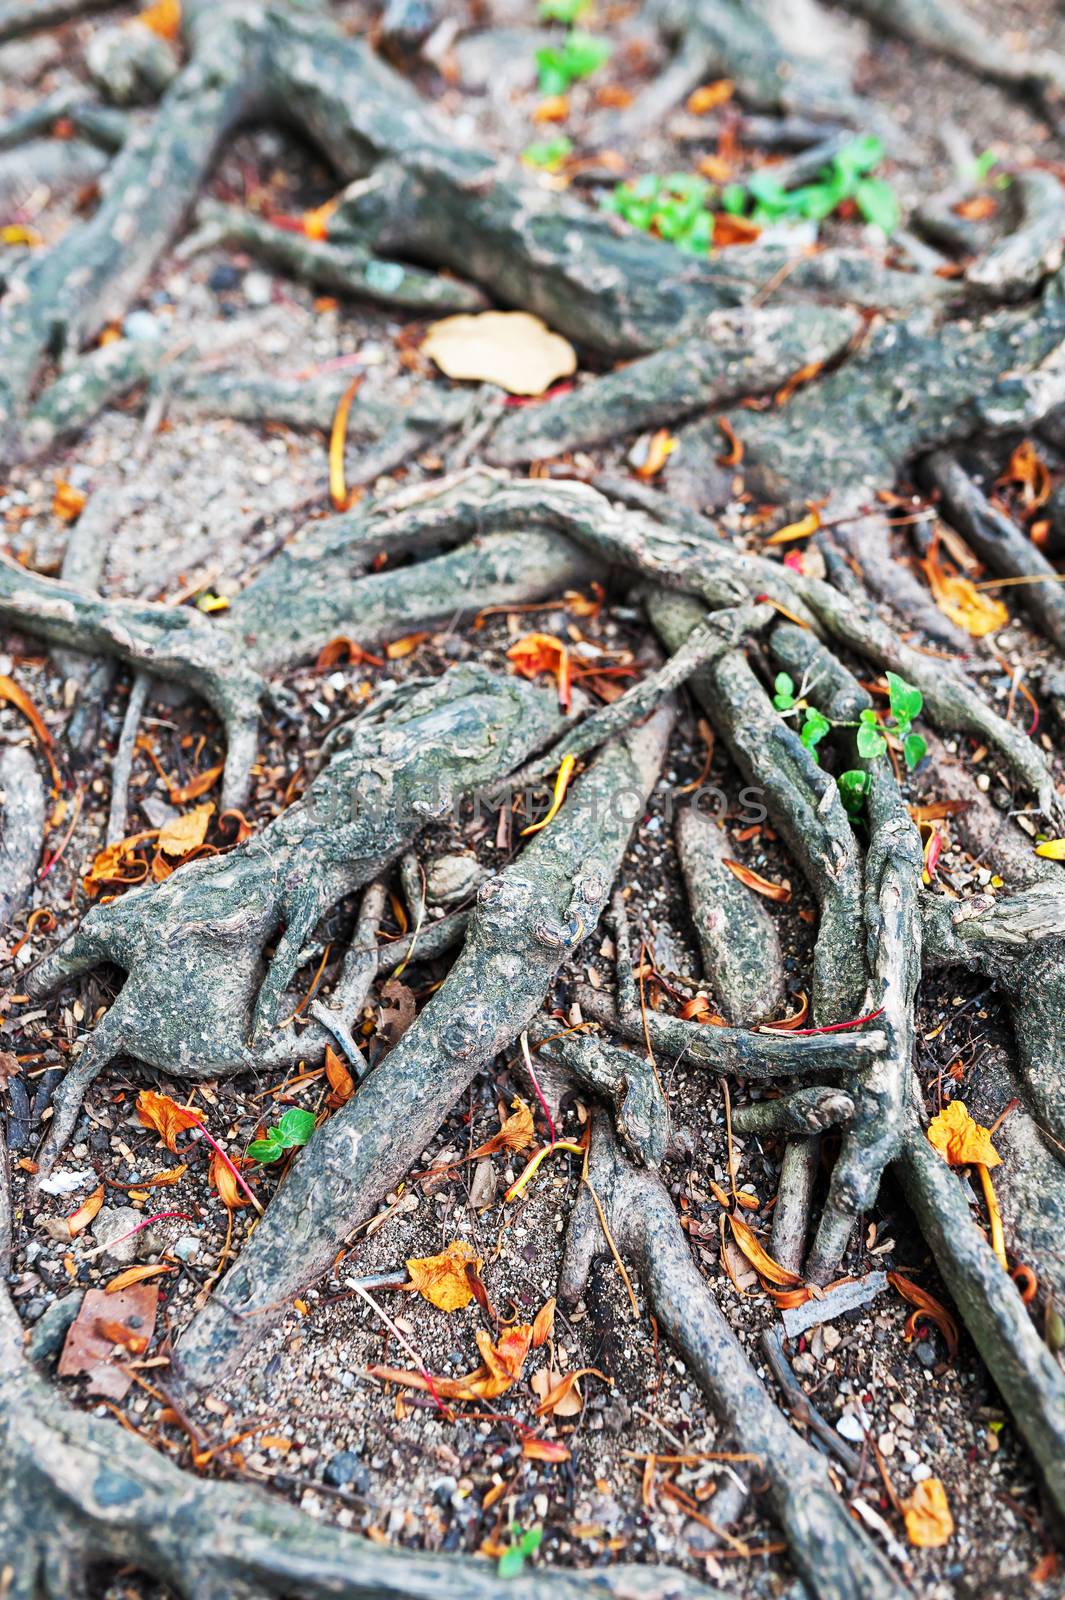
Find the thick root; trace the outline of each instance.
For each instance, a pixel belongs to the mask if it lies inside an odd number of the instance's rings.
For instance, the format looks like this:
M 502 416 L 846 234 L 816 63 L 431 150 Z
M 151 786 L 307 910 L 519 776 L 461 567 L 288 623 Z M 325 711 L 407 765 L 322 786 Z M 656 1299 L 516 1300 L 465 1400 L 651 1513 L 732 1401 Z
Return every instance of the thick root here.
M 463 949 L 442 986 L 381 1064 L 364 1080 L 355 1096 L 315 1134 L 234 1266 L 180 1342 L 176 1361 L 185 1380 L 200 1386 L 214 1381 L 221 1370 L 231 1370 L 292 1295 L 326 1269 L 349 1234 L 416 1160 L 444 1116 L 483 1065 L 506 1046 L 534 1019 L 562 962 L 595 927 L 608 896 L 632 829 L 656 780 L 674 713 L 668 703 L 640 728 L 609 744 L 571 791 L 559 815 L 504 872 L 481 885 Z

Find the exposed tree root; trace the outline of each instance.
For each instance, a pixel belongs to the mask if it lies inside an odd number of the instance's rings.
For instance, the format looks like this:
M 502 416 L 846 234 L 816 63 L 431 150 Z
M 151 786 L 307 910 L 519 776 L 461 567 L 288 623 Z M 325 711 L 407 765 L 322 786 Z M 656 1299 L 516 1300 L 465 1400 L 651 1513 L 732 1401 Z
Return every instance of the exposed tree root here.
M 739 1025 L 770 1021 L 784 1002 L 784 972 L 779 940 L 771 914 L 751 900 L 750 894 L 724 864 L 730 852 L 727 837 L 710 818 L 691 806 L 678 815 L 675 831 L 679 857 L 686 883 L 705 973 L 727 1021 Z
M 844 309 L 810 306 L 791 309 L 740 310 L 712 313 L 702 334 L 629 364 L 563 396 L 508 415 L 495 430 L 486 453 L 489 460 L 506 465 L 558 455 L 571 450 L 611 440 L 644 427 L 666 425 L 693 413 L 779 388 L 807 362 L 826 363 L 843 352 L 862 326 L 856 314 Z
M 444 982 L 383 1062 L 364 1080 L 355 1096 L 316 1133 L 231 1271 L 180 1341 L 176 1360 L 184 1379 L 203 1386 L 236 1364 L 297 1290 L 325 1270 L 353 1228 L 368 1217 L 383 1194 L 411 1167 L 451 1106 L 484 1063 L 511 1043 L 537 1014 L 560 964 L 595 927 L 618 871 L 631 830 L 657 777 L 674 714 L 667 702 L 640 728 L 609 743 L 572 789 L 558 817 L 500 874 L 481 885 L 462 951 Z
M 264 1064 L 290 1064 L 313 1046 L 306 1033 L 275 1032 L 284 996 L 315 925 L 329 907 L 379 874 L 425 822 L 448 813 L 462 796 L 516 765 L 552 733 L 559 717 L 547 694 L 517 679 L 501 679 L 473 665 L 456 667 L 380 721 L 368 716 L 356 724 L 350 744 L 334 756 L 304 797 L 258 835 L 226 855 L 198 860 L 167 879 L 90 910 L 79 929 L 26 978 L 29 991 L 40 996 L 106 960 L 126 969 L 129 975 L 108 1014 L 94 1029 L 55 1098 L 55 1112 L 39 1162 L 45 1176 L 70 1135 L 88 1085 L 120 1051 L 180 1078 L 203 1079 Z M 264 950 L 279 933 L 275 953 L 264 967 Z
M 182 245 L 182 256 L 221 244 L 242 248 L 292 276 L 319 287 L 378 304 L 436 315 L 482 310 L 486 303 L 483 294 L 466 284 L 376 257 L 355 241 L 333 244 L 274 226 L 237 207 L 213 203 L 200 206 L 197 218 L 198 230 Z
M 657 1324 L 680 1352 L 720 1416 L 761 1460 L 772 1508 L 787 1537 L 792 1558 L 812 1594 L 833 1599 L 900 1595 L 898 1580 L 831 1487 L 824 1462 L 789 1426 L 766 1392 L 695 1263 L 666 1188 L 655 1172 L 631 1166 L 619 1149 L 605 1113 L 595 1111 L 588 1182 L 602 1206 L 615 1243 L 634 1263 Z M 581 1296 L 594 1258 L 608 1248 L 597 1209 L 587 1188 L 579 1197 L 571 1219 L 559 1289 L 561 1300 L 570 1305 Z
M 6 1600 L 78 1600 L 88 1593 L 88 1577 L 103 1564 L 133 1565 L 187 1600 L 283 1600 L 297 1594 L 307 1600 L 492 1600 L 500 1591 L 495 1567 L 487 1562 L 383 1546 L 310 1518 L 258 1487 L 202 1478 L 182 1471 L 134 1431 L 68 1405 L 34 1370 L 23 1351 L 23 1328 L 8 1293 L 11 1226 L 6 1146 L 0 1157 L 0 1429 L 5 1468 L 0 1498 L 0 1580 Z M 617 1567 L 605 1573 L 526 1573 L 508 1582 L 507 1591 L 517 1600 L 576 1599 L 606 1592 L 623 1600 L 713 1600 L 718 1592 L 672 1569 Z
M 86 12 L 103 9 L 109 4 L 111 0 L 3 0 L 0 4 L 0 42 L 27 32 L 61 23 Z
M 34 874 L 40 857 L 45 821 L 45 790 L 35 759 L 29 750 L 22 746 L 10 746 L 0 752 L 0 929 L 6 928 L 20 909 L 32 887 Z
M 930 486 L 936 490 L 947 519 L 957 528 L 977 557 L 999 575 L 1043 580 L 1018 585 L 1017 598 L 1043 634 L 1065 651 L 1065 595 L 1056 570 L 1025 532 L 1001 511 L 996 508 L 955 458 L 946 452 L 936 452 L 924 465 Z

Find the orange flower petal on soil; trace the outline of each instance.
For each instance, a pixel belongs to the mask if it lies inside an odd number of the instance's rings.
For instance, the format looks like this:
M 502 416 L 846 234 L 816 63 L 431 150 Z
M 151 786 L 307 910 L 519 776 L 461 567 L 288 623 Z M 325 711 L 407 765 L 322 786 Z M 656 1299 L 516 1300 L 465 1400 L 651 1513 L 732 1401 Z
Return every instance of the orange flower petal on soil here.
M 199 1117 L 178 1104 L 169 1097 L 147 1089 L 139 1092 L 136 1104 L 137 1117 L 143 1125 L 155 1131 L 171 1151 L 176 1151 L 178 1135 L 188 1129 L 201 1125 Z
M 102 1208 L 104 1201 L 104 1187 L 102 1183 L 78 1208 L 65 1219 L 71 1238 L 76 1236 L 90 1225 Z
M 466 1307 L 474 1297 L 467 1274 L 467 1266 L 474 1265 L 479 1272 L 483 1262 L 469 1244 L 456 1239 L 440 1254 L 426 1258 L 414 1258 L 407 1260 L 406 1265 L 415 1290 L 438 1309 L 449 1312 Z
M 531 1343 L 534 1348 L 539 1348 L 549 1339 L 553 1330 L 555 1313 L 557 1301 L 555 1297 L 551 1297 L 539 1310 L 532 1324 Z
M 741 1219 L 730 1213 L 725 1213 L 736 1243 L 747 1259 L 763 1277 L 779 1288 L 791 1289 L 802 1286 L 802 1278 L 797 1274 L 781 1266 L 769 1254 L 751 1228 Z
M 570 668 L 568 647 L 555 636 L 539 633 L 531 633 L 516 640 L 508 649 L 507 656 L 520 676 L 532 680 L 545 671 L 555 677 L 558 683 L 559 704 L 566 710 L 570 704 Z
M 917 1484 L 912 1495 L 903 1504 L 903 1513 L 907 1537 L 913 1546 L 921 1548 L 939 1548 L 946 1544 L 954 1534 L 954 1523 L 944 1486 L 940 1478 L 930 1477 Z
M 55 491 L 53 501 L 53 513 L 63 522 L 73 522 L 79 517 L 87 501 L 87 496 L 81 491 L 75 488 L 63 479 L 58 477 L 55 481 Z
M 888 1280 L 900 1295 L 917 1309 L 906 1319 L 905 1334 L 908 1340 L 916 1337 L 919 1320 L 924 1316 L 938 1327 L 947 1345 L 950 1358 L 954 1359 L 958 1348 L 958 1328 L 950 1312 L 927 1291 L 897 1272 L 888 1272 Z
M 779 903 L 786 903 L 791 900 L 792 892 L 789 886 L 774 883 L 743 865 L 730 859 L 723 859 L 723 864 L 741 882 L 750 889 L 764 897 Z
M 951 1166 L 978 1164 L 991 1167 L 1001 1164 L 1001 1159 L 992 1143 L 989 1130 L 977 1123 L 961 1100 L 955 1099 L 931 1120 L 927 1132 L 928 1140 L 944 1157 Z
M 686 103 L 686 108 L 689 114 L 699 116 L 704 115 L 726 103 L 732 98 L 734 91 L 734 82 L 728 79 L 721 79 L 698 87 L 690 94 Z

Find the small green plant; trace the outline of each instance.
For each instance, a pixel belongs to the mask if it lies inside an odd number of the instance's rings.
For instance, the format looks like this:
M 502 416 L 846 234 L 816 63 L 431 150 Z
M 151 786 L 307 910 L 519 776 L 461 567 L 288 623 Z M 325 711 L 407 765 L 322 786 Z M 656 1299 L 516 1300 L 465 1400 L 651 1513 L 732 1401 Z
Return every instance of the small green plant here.
M 610 56 L 613 48 L 609 40 L 574 29 L 560 46 L 545 46 L 535 52 L 540 93 L 549 96 L 565 94 L 574 82 L 591 76 Z
M 889 695 L 889 719 L 882 725 L 876 712 L 870 708 L 862 710 L 857 723 L 833 723 L 815 708 L 809 706 L 789 674 L 781 671 L 774 680 L 773 705 L 785 716 L 805 713 L 800 735 L 801 742 L 817 759 L 816 746 L 834 726 L 856 728 L 856 750 L 863 760 L 875 760 L 887 751 L 889 733 L 899 741 L 907 769 L 914 770 L 927 752 L 926 739 L 912 730 L 913 722 L 923 709 L 922 692 L 892 672 L 886 673 Z M 844 807 L 852 818 L 860 815 L 870 783 L 869 773 L 852 769 L 840 775 L 837 781 Z
M 509 1545 L 498 1558 L 498 1575 L 505 1578 L 517 1576 L 523 1569 L 526 1557 L 534 1554 L 541 1544 L 543 1533 L 542 1528 L 534 1528 L 523 1533 L 519 1524 L 515 1522 L 510 1525 L 510 1533 L 518 1541 Z
M 602 202 L 603 208 L 613 212 L 642 231 L 652 232 L 691 253 L 706 253 L 713 238 L 713 217 L 708 205 L 714 191 L 705 179 L 692 174 L 674 173 L 666 176 L 645 175 L 632 182 L 618 185 Z
M 861 770 L 849 770 L 838 775 L 837 785 L 844 808 L 850 818 L 856 819 L 861 815 L 866 794 L 871 784 L 870 774 Z
M 844 202 L 852 201 L 863 218 L 890 236 L 898 226 L 900 208 L 888 182 L 870 175 L 885 155 L 881 141 L 872 135 L 858 137 L 839 151 L 814 182 L 785 190 L 769 167 L 753 175 L 746 184 L 728 184 L 721 194 L 721 208 L 732 215 L 748 214 L 757 223 L 770 223 L 791 218 L 820 221 L 834 213 Z
M 549 139 L 533 142 L 524 149 L 521 156 L 522 162 L 531 167 L 550 172 L 557 171 L 565 162 L 573 150 L 573 143 L 566 135 L 559 135 Z
M 540 20 L 544 22 L 556 22 L 572 27 L 590 8 L 590 0 L 540 0 L 539 9 Z
M 315 1117 L 311 1112 L 297 1107 L 291 1107 L 284 1112 L 277 1126 L 269 1128 L 265 1137 L 251 1142 L 247 1150 L 248 1157 L 261 1164 L 268 1164 L 278 1160 L 286 1151 L 304 1146 L 315 1129 Z

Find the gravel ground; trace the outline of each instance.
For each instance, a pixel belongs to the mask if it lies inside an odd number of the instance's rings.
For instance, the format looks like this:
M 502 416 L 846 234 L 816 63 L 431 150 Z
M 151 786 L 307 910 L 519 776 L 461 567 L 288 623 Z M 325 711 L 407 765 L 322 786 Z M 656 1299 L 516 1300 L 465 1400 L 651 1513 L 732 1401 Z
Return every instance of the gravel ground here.
M 669 1561 L 741 1595 L 783 1595 L 793 1577 L 755 1489 L 732 1530 L 745 1555 L 664 1496 L 640 1492 L 647 1453 L 743 1452 L 743 1439 L 724 1436 L 682 1362 L 657 1344 L 646 1316 L 635 1321 L 616 1270 L 599 1270 L 576 1314 L 556 1321 L 553 1346 L 526 1369 L 596 1367 L 615 1379 L 582 1378 L 583 1409 L 542 1427 L 573 1451 L 563 1468 L 523 1459 L 518 1427 L 534 1402 L 523 1384 L 475 1420 L 451 1420 L 365 1375 L 370 1362 L 409 1363 L 347 1280 L 389 1270 L 463 1238 L 484 1258 L 484 1282 L 499 1314 L 528 1322 L 553 1292 L 580 1164 L 565 1155 L 548 1164 L 520 1204 L 504 1205 L 502 1193 L 522 1168 L 521 1156 L 463 1161 L 529 1086 L 517 1061 L 483 1074 L 425 1152 L 422 1164 L 335 1268 L 263 1341 L 238 1378 L 207 1398 L 193 1419 L 213 1444 L 244 1435 L 210 1470 L 269 1482 L 308 1511 L 394 1545 L 498 1553 L 511 1523 L 545 1529 L 538 1562 L 595 1566 L 616 1560 Z M 864 1310 L 814 1328 L 793 1347 L 792 1367 L 820 1411 L 855 1446 L 873 1442 L 900 1497 L 930 1474 L 945 1480 L 958 1532 L 943 1550 L 912 1550 L 871 1459 L 859 1498 L 877 1515 L 890 1556 L 928 1600 L 989 1600 L 1022 1589 L 1061 1592 L 1034 1577 L 1049 1535 L 1027 1458 L 967 1336 L 952 1363 L 937 1332 L 905 1338 L 906 1305 L 889 1291 Z M 71 448 L 9 474 L 0 491 L 6 549 L 44 572 L 57 570 L 69 531 L 51 510 L 57 476 L 92 497 L 114 490 L 118 503 L 102 586 L 108 594 L 230 593 L 309 515 L 326 511 L 325 440 L 284 426 L 146 416 L 138 397 L 103 414 Z M 74 1246 L 53 1241 L 41 1221 L 64 1216 L 103 1179 L 109 1210 L 132 1202 L 140 1217 L 175 1210 L 118 1251 L 174 1268 L 161 1282 L 161 1353 L 209 1290 L 223 1259 L 228 1215 L 209 1184 L 202 1145 L 182 1151 L 187 1170 L 173 1187 L 136 1193 L 149 1177 L 176 1164 L 132 1112 L 145 1070 L 120 1062 L 95 1088 L 42 1215 L 21 1216 L 14 1293 L 27 1325 L 44 1347 L 64 1296 L 114 1276 L 118 1257 L 87 1255 L 107 1214 Z M 436 379 L 412 352 L 417 331 L 399 320 L 322 299 L 229 251 L 209 251 L 188 261 L 164 260 L 140 305 L 168 331 L 228 339 L 224 361 L 253 371 L 296 374 L 343 355 L 395 390 Z M 275 815 L 314 764 L 325 731 L 391 679 L 436 671 L 475 652 L 502 665 L 509 641 L 529 628 L 581 636 L 603 650 L 640 652 L 646 643 L 623 595 L 613 595 L 596 618 L 555 609 L 441 629 L 403 660 L 288 676 L 301 715 L 269 728 L 247 817 L 257 825 Z M 934 192 L 950 175 L 943 130 L 959 128 L 975 152 L 993 144 L 1016 160 L 1061 159 L 1060 143 L 1028 108 L 959 71 L 840 17 L 840 38 L 856 57 L 860 82 L 913 135 L 913 152 L 892 174 L 905 201 Z M 729 1183 L 723 1099 L 681 1064 L 665 1080 L 672 1108 L 697 1155 L 668 1174 L 707 1278 L 760 1371 L 759 1334 L 779 1318 L 741 1258 L 722 1266 L 712 1185 Z M 531 138 L 534 6 L 512 2 L 474 7 L 478 27 L 529 32 L 523 55 L 511 33 L 458 39 L 445 76 L 419 68 L 418 83 L 470 137 L 513 153 Z M 634 837 L 623 874 L 635 920 L 663 974 L 699 974 L 668 823 L 668 794 L 700 773 L 704 747 L 687 712 L 665 775 Z M 956 977 L 924 985 L 919 1023 L 922 1075 L 929 1083 L 961 1061 L 968 1104 L 990 1118 L 1010 1053 L 1005 1011 L 974 982 Z M 29 909 L 48 909 L 55 925 L 35 928 L 7 970 L 8 1001 L 24 968 L 74 925 L 87 904 L 80 879 L 103 842 L 111 761 L 128 689 L 121 679 L 102 704 L 96 741 L 76 774 L 85 802 L 59 862 L 36 888 Z M 329 179 L 312 154 L 271 131 L 251 131 L 233 142 L 212 183 L 219 194 L 267 195 L 274 209 L 297 211 L 328 197 Z M 32 1098 L 115 991 L 121 976 L 102 972 L 36 1014 L 5 1003 L 0 1042 L 20 1055 Z M 809 899 L 768 826 L 742 841 L 738 775 L 718 753 L 709 777 L 724 793 L 737 856 L 770 880 L 793 882 L 792 902 L 776 907 L 792 991 L 802 992 L 810 944 Z M 115 20 L 109 15 L 0 50 L 0 113 L 7 115 L 79 77 L 88 34 Z M 195 1100 L 213 1133 L 235 1154 L 287 1103 L 317 1111 L 325 1095 L 319 1078 L 291 1087 L 254 1075 L 200 1088 Z M 380 1300 L 431 1371 L 455 1376 L 476 1366 L 477 1305 L 446 1316 L 417 1297 L 381 1289 Z M 145 723 L 163 767 L 182 778 L 220 759 L 217 729 L 199 706 L 152 701 Z M 848 1269 L 900 1268 L 942 1293 L 890 1181 Z M 69 712 L 69 689 L 38 646 L 12 635 L 0 643 L 0 672 L 14 671 L 58 736 Z M 767 1232 L 780 1155 L 774 1140 L 735 1140 L 740 1186 L 758 1202 L 747 1220 Z M 1031 44 L 1065 46 L 1065 21 L 1047 2 L 976 8 L 999 34 L 1024 33 Z M 628 159 L 634 170 L 669 170 L 694 160 L 687 115 L 681 113 Z M 461 848 L 490 868 L 507 859 L 490 829 L 465 824 L 422 841 L 422 863 Z M 601 932 L 563 974 L 554 1000 L 566 1012 L 574 980 L 611 983 L 611 943 Z M 708 1519 L 735 1468 L 721 1459 L 682 1469 L 676 1478 Z M 188 1455 L 180 1429 L 160 1422 L 156 1400 L 134 1389 L 120 1409 L 177 1459 Z M 135 761 L 128 829 L 152 826 L 166 795 L 151 763 Z M 1042 648 L 1020 622 L 997 635 L 999 655 L 1030 667 Z M 610 82 L 633 83 L 657 61 L 631 48 L 610 68 Z M 50 239 L 73 221 L 74 197 L 49 205 L 34 222 Z M 960 892 L 981 872 L 955 848 L 943 867 Z M 416 962 L 403 977 L 418 1001 L 444 968 Z M 113 1596 L 157 1593 L 127 1573 L 108 1585 Z M 580 1102 L 566 1104 L 561 1127 L 576 1138 L 588 1113 Z M 406 484 L 436 469 L 430 452 L 395 475 Z M 601 8 L 611 26 L 638 33 L 625 5 Z M 21 739 L 25 724 L 3 708 L 0 738 Z M 232 1249 L 239 1249 L 251 1212 L 232 1214 Z M 322 936 L 341 948 L 348 924 L 340 913 Z M 593 110 L 591 89 L 575 96 L 574 126 Z M 265 1201 L 278 1181 L 275 1168 L 255 1184 Z M 371 1052 L 385 1048 L 375 1000 Z M 53 819 L 53 843 L 68 831 L 71 812 Z M 359 6 L 338 6 L 354 28 L 365 20 Z M 1002 672 L 989 688 L 1005 700 L 1011 679 Z M 590 465 L 616 465 L 622 453 L 604 451 Z M 741 507 L 727 513 L 742 537 Z

